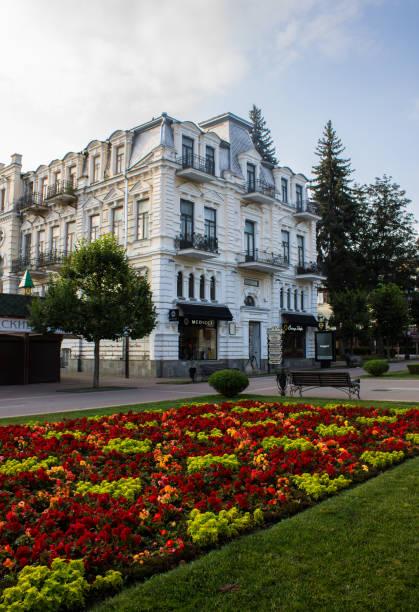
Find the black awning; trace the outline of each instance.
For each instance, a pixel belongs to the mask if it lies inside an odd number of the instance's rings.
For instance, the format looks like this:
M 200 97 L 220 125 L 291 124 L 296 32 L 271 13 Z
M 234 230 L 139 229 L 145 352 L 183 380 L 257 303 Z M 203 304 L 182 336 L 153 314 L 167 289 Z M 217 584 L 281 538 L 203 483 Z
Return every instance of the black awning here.
M 233 317 L 228 307 L 222 306 L 203 305 L 178 303 L 178 306 L 180 310 L 180 315 L 185 317 L 192 318 L 213 319 L 231 321 Z
M 317 327 L 318 323 L 316 319 L 313 315 L 287 314 L 283 315 L 286 323 L 293 325 L 298 325 L 304 327 Z

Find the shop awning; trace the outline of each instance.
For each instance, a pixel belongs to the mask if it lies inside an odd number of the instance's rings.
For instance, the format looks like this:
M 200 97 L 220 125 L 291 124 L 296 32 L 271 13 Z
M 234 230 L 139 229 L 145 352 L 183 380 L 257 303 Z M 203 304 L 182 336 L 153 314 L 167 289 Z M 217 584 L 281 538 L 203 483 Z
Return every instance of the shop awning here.
M 228 307 L 222 306 L 201 305 L 193 304 L 178 303 L 180 317 L 181 316 L 191 318 L 212 319 L 230 321 L 234 318 L 233 317 Z
M 313 315 L 287 314 L 283 314 L 284 322 L 285 322 L 291 325 L 298 325 L 304 327 L 317 327 L 318 323 L 316 319 Z

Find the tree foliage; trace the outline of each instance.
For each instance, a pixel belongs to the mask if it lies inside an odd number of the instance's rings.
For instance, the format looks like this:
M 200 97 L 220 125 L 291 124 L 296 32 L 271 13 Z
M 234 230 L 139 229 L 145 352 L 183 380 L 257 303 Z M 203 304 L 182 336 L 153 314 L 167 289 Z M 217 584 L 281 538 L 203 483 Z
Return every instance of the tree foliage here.
M 321 218 L 317 227 L 317 242 L 319 258 L 325 265 L 327 280 L 326 284 L 329 291 L 334 292 L 356 287 L 359 275 L 358 257 L 356 247 L 356 241 L 359 230 L 359 217 L 357 203 L 353 195 L 351 184 L 351 176 L 352 172 L 350 160 L 341 156 L 344 150 L 341 140 L 337 136 L 330 120 L 326 124 L 322 137 L 318 142 L 316 153 L 320 162 L 312 168 L 315 178 L 312 185 L 314 199 L 318 204 Z
M 262 114 L 262 110 L 255 105 L 254 104 L 249 113 L 249 116 L 253 126 L 251 132 L 251 138 L 256 149 L 261 156 L 263 160 L 275 165 L 279 163 L 275 155 L 275 148 L 271 134 L 270 129 L 266 127 L 266 122 Z
M 129 264 L 125 250 L 118 244 L 114 237 L 104 236 L 89 244 L 85 242 L 76 247 L 75 252 L 67 259 L 58 276 L 50 278 L 48 289 L 44 300 L 33 300 L 30 312 L 30 325 L 37 331 L 43 333 L 59 330 L 76 335 L 95 343 L 95 361 L 93 386 L 98 386 L 99 376 L 99 344 L 102 339 L 117 340 L 126 333 L 133 339 L 139 339 L 149 334 L 155 326 L 156 315 L 152 300 L 151 290 L 145 277 L 139 275 Z
M 368 296 L 366 291 L 354 289 L 347 289 L 343 291 L 330 293 L 330 301 L 333 311 L 333 315 L 329 323 L 337 327 L 337 334 L 338 338 L 349 345 L 352 351 L 354 339 L 364 340 L 367 335 L 371 316 L 368 304 Z
M 375 335 L 378 340 L 383 340 L 388 352 L 388 350 L 391 344 L 397 342 L 408 324 L 408 308 L 405 297 L 399 287 L 393 283 L 381 284 L 370 294 L 369 301 L 371 309 Z
M 411 201 L 405 197 L 405 191 L 389 177 L 384 174 L 383 178 L 376 178 L 375 183 L 361 187 L 358 191 L 359 207 L 362 212 L 362 228 L 359 234 L 359 251 L 363 258 L 364 266 L 363 283 L 369 288 L 375 288 L 379 282 L 385 283 L 395 283 L 405 290 L 412 290 L 417 283 L 417 270 L 419 266 L 419 253 L 414 226 L 414 216 L 406 210 Z

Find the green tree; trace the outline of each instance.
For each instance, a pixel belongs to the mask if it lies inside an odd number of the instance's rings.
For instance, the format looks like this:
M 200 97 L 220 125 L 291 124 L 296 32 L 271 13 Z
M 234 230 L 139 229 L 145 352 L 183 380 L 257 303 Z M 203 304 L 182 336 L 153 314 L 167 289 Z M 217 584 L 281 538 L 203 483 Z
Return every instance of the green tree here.
M 342 341 L 345 345 L 349 344 L 351 352 L 352 352 L 354 338 L 364 340 L 367 335 L 371 316 L 368 304 L 368 296 L 365 291 L 356 289 L 347 289 L 343 291 L 330 293 L 330 303 L 333 310 L 333 316 L 331 317 L 330 324 L 336 326 L 338 339 Z
M 99 353 L 101 339 L 117 340 L 127 332 L 132 339 L 142 338 L 152 331 L 156 323 L 156 315 L 151 293 L 147 280 L 130 267 L 126 253 L 113 237 L 106 235 L 90 243 L 82 242 L 66 261 L 57 277 L 50 277 L 49 285 L 44 299 L 33 300 L 29 316 L 30 325 L 38 332 L 45 333 L 57 330 L 83 337 L 87 341 L 94 342 L 94 363 L 93 386 L 99 387 Z
M 395 283 L 389 283 L 385 284 L 380 284 L 370 295 L 369 300 L 374 328 L 375 335 L 379 344 L 383 343 L 388 355 L 391 344 L 397 342 L 408 324 L 408 308 L 406 300 L 400 288 Z
M 410 320 L 412 324 L 414 324 L 419 330 L 419 291 L 415 291 L 411 297 L 409 311 L 410 309 Z
M 253 126 L 251 132 L 251 138 L 256 149 L 261 156 L 263 160 L 276 165 L 278 161 L 275 156 L 275 147 L 271 135 L 270 129 L 266 127 L 266 122 L 262 114 L 262 110 L 255 105 L 254 104 L 249 113 L 249 116 Z
M 416 286 L 418 281 L 417 272 L 419 265 L 419 252 L 414 225 L 415 220 L 413 215 L 407 210 L 410 203 L 409 199 L 405 197 L 405 191 L 389 177 L 384 174 L 383 178 L 375 178 L 375 184 L 361 186 L 358 192 L 360 207 L 363 211 L 362 220 L 362 230 L 359 234 L 359 251 L 363 258 L 364 264 L 364 272 L 363 276 L 365 284 L 372 289 L 380 282 L 385 283 L 395 283 L 405 290 L 410 291 Z
M 356 241 L 359 231 L 359 217 L 357 203 L 353 195 L 351 187 L 351 178 L 352 171 L 349 159 L 341 158 L 344 148 L 333 127 L 329 120 L 325 127 L 322 138 L 318 142 L 316 154 L 319 158 L 319 163 L 313 167 L 313 174 L 315 178 L 312 187 L 314 200 L 318 203 L 321 219 L 317 225 L 317 243 L 319 259 L 324 265 L 327 278 L 326 285 L 330 292 L 337 292 L 347 288 L 356 288 L 359 283 L 359 258 L 357 254 Z

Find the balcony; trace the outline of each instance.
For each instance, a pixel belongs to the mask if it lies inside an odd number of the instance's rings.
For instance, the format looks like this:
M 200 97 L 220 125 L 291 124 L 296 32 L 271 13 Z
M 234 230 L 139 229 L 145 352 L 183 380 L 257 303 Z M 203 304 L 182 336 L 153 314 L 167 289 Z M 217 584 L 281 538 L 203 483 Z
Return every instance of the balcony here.
M 36 216 L 40 216 L 44 217 L 49 213 L 49 209 L 41 195 L 36 193 L 28 193 L 19 198 L 15 203 L 15 208 L 17 212 L 24 212 L 27 214 L 33 214 Z
M 72 181 L 58 181 L 52 185 L 47 187 L 47 192 L 44 198 L 44 201 L 49 204 L 56 204 L 67 205 L 71 206 L 76 207 L 77 203 L 76 188 Z
M 311 281 L 320 280 L 322 281 L 326 279 L 325 271 L 322 265 L 315 263 L 310 263 L 308 264 L 300 265 L 296 266 L 295 273 L 299 280 L 306 280 Z
M 318 220 L 321 218 L 319 212 L 318 204 L 308 200 L 306 200 L 301 202 L 297 202 L 296 209 L 293 214 L 295 219 L 300 220 Z
M 193 234 L 180 235 L 175 238 L 175 247 L 178 252 L 178 254 L 189 259 L 198 260 L 205 260 L 212 259 L 218 256 L 218 241 L 216 237 L 210 237 L 196 233 L 191 233 Z
M 260 203 L 264 203 L 268 204 L 279 200 L 279 194 L 275 190 L 274 185 L 270 185 L 260 180 L 248 182 L 246 187 L 247 193 L 241 198 L 248 201 L 252 201 Z
M 199 183 L 212 182 L 216 180 L 215 173 L 215 165 L 212 159 L 190 154 L 192 155 L 184 155 L 175 161 L 182 166 L 182 169 L 177 171 L 177 176 Z
M 32 256 L 24 255 L 16 259 L 12 260 L 12 272 L 16 274 L 23 272 L 28 268 L 34 278 L 38 278 L 43 277 L 49 274 L 49 272 L 58 270 L 64 262 L 66 257 L 70 255 L 70 252 L 55 249 Z
M 271 273 L 276 271 L 281 268 L 287 268 L 289 264 L 281 255 L 266 251 L 262 251 L 257 249 L 252 253 L 245 252 L 242 256 L 243 260 L 238 263 L 238 267 L 249 270 Z

